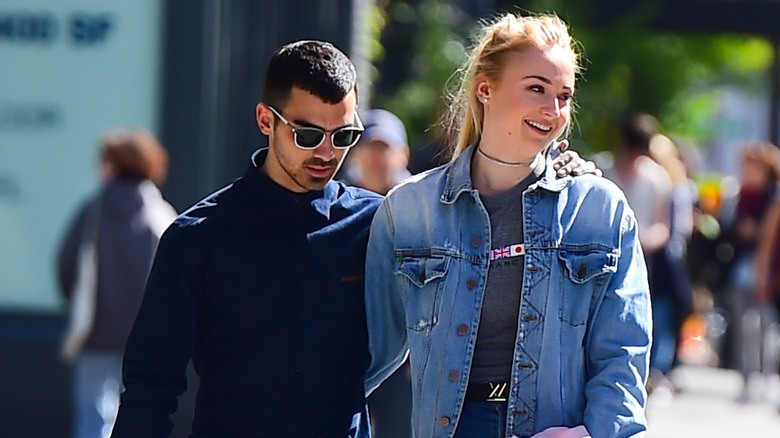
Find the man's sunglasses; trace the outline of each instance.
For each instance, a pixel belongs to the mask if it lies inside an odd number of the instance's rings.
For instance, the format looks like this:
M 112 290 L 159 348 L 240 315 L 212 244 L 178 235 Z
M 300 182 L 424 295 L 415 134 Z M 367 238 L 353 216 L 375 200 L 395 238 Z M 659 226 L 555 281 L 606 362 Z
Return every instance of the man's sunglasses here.
M 297 147 L 308 150 L 312 150 L 318 147 L 324 142 L 326 135 L 330 132 L 333 147 L 339 149 L 345 149 L 354 146 L 359 140 L 364 130 L 362 123 L 356 112 L 355 117 L 358 126 L 348 126 L 337 129 L 333 131 L 326 131 L 315 127 L 295 127 L 274 108 L 268 105 L 272 112 L 285 124 L 291 129 L 294 135 L 294 141 Z

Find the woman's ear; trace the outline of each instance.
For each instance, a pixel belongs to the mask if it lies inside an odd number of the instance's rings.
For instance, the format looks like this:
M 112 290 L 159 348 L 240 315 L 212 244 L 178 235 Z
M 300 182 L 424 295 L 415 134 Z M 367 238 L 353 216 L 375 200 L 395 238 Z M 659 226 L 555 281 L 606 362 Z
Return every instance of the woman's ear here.
M 485 103 L 489 100 L 491 87 L 489 80 L 481 75 L 476 78 L 476 84 L 475 89 L 477 98 L 480 102 Z

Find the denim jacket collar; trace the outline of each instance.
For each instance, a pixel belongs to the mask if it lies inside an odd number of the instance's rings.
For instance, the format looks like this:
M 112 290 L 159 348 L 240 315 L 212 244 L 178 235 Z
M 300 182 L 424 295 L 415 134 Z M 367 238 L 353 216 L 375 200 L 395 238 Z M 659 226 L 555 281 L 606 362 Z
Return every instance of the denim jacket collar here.
M 443 192 L 440 199 L 442 203 L 453 204 L 463 192 L 474 192 L 470 172 L 472 159 L 478 140 L 470 145 L 456 158 L 449 165 L 446 175 L 446 180 Z M 555 142 L 544 152 L 545 158 L 544 165 L 533 170 L 542 176 L 537 182 L 531 185 L 529 189 L 540 187 L 552 192 L 559 192 L 573 181 L 572 176 L 558 177 L 552 163 L 561 153 L 558 147 L 559 142 Z

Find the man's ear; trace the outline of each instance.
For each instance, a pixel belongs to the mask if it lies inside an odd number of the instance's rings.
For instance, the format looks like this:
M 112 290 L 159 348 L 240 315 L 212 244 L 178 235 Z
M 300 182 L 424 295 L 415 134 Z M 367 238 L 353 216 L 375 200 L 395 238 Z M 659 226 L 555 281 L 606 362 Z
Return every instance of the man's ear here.
M 261 101 L 256 107 L 256 121 L 259 128 L 261 132 L 265 135 L 269 135 L 273 130 L 273 114 L 269 107 Z

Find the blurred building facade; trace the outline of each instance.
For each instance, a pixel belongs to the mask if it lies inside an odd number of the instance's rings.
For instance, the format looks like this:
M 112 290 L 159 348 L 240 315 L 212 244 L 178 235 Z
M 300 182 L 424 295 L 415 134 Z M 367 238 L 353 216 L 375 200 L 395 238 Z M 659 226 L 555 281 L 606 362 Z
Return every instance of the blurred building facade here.
M 268 58 L 279 45 L 303 38 L 330 40 L 354 59 L 359 70 L 366 68 L 362 27 L 371 0 L 145 0 L 140 2 L 76 0 L 7 0 L 0 4 L 0 137 L 0 261 L 0 437 L 65 437 L 70 433 L 70 372 L 56 355 L 64 327 L 64 306 L 54 285 L 54 258 L 58 239 L 79 199 L 97 190 L 98 182 L 92 174 L 100 132 L 118 126 L 138 126 L 152 130 L 169 150 L 171 164 L 163 195 L 180 211 L 242 173 L 251 151 L 267 143 L 255 126 L 254 107 L 262 98 L 262 85 Z M 174 436 L 187 436 L 193 388 L 182 398 Z

